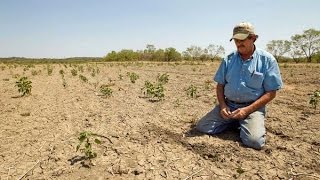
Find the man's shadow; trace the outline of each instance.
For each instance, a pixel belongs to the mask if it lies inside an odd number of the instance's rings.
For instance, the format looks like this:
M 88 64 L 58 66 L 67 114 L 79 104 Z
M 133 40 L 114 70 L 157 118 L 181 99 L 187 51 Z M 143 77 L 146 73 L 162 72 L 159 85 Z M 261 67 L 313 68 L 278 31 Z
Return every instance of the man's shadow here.
M 216 137 L 220 139 L 236 142 L 241 142 L 240 135 L 240 131 L 239 127 L 236 126 L 229 128 L 222 132 L 217 134 L 208 134 L 201 132 L 196 129 L 196 125 L 194 124 L 192 124 L 187 132 L 185 132 L 185 137 L 194 137 L 208 135 L 212 137 Z

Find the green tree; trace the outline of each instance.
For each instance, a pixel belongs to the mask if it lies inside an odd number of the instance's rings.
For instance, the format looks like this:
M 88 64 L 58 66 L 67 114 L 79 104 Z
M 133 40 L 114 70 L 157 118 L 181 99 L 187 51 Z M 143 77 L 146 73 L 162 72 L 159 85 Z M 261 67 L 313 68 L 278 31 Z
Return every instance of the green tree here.
M 276 59 L 278 61 L 280 61 L 281 57 L 282 57 L 287 53 L 290 51 L 290 47 L 291 43 L 289 41 L 285 40 L 271 40 L 267 45 L 267 51 L 271 53 Z
M 319 52 L 314 56 L 314 60 L 315 59 L 317 63 L 320 63 L 320 52 Z
M 154 53 L 156 50 L 155 46 L 150 44 L 147 44 L 146 47 L 145 52 L 150 53 Z
M 142 60 L 153 61 L 155 57 L 154 58 L 154 54 L 156 50 L 155 46 L 150 44 L 147 44 L 146 47 L 147 48 L 142 51 L 138 51 L 140 55 L 140 59 Z
M 177 61 L 181 60 L 181 55 L 178 51 L 177 52 L 175 48 L 171 47 L 167 48 L 166 47 L 164 54 L 165 52 L 165 61 Z
M 298 47 L 292 42 L 290 42 L 290 51 L 288 53 L 293 60 L 297 63 L 298 63 L 302 60 L 303 54 L 302 50 Z
M 118 53 L 118 54 L 120 58 L 121 61 L 130 61 L 139 60 L 139 54 L 138 52 L 134 52 L 133 50 L 124 49 L 122 50 Z
M 117 52 L 113 51 L 109 53 L 108 53 L 104 59 L 107 61 L 118 61 L 118 57 Z
M 292 36 L 291 38 L 293 45 L 295 48 L 300 49 L 306 58 L 307 60 L 307 62 L 312 62 L 312 57 L 319 52 L 320 48 L 320 31 L 318 30 L 312 29 L 308 29 L 303 32 L 303 34 L 297 34 Z
M 192 45 L 193 46 L 191 46 L 188 48 L 186 50 L 183 54 L 187 56 L 187 57 L 191 57 L 193 61 L 194 60 L 199 60 L 202 54 L 203 56 L 204 52 L 204 51 L 201 47 Z
M 191 61 L 193 59 L 189 52 L 187 51 L 183 51 L 182 54 L 183 59 L 186 60 Z
M 157 51 L 153 54 L 152 59 L 152 60 L 157 61 L 165 61 L 166 55 L 165 56 L 165 51 L 163 49 L 160 49 L 156 50 Z
M 205 49 L 205 53 L 206 51 L 209 57 L 212 61 L 217 58 L 223 56 L 224 56 L 225 52 L 225 49 L 220 45 L 209 44 L 209 46 Z
M 112 52 L 107 54 L 107 55 L 104 59 L 107 61 L 132 61 L 139 60 L 140 54 L 137 52 L 132 51 L 134 50 L 124 49 L 119 52 L 112 51 Z

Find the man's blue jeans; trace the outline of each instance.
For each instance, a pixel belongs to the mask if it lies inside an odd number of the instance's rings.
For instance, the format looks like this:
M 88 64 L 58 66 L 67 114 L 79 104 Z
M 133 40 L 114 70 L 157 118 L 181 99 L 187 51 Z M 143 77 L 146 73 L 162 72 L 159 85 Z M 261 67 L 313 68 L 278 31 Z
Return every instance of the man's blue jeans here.
M 265 142 L 265 134 L 266 132 L 264 124 L 265 116 L 265 107 L 262 108 L 250 114 L 249 116 L 242 120 L 237 120 L 231 119 L 227 120 L 222 118 L 220 114 L 220 106 L 216 105 L 214 109 L 207 114 L 197 123 L 196 128 L 199 131 L 208 134 L 215 134 L 219 133 L 236 124 L 238 124 L 240 129 L 240 137 L 242 141 L 246 146 L 251 147 L 255 149 L 260 149 L 264 146 Z M 244 106 L 239 106 L 231 103 L 227 103 L 231 110 L 231 111 Z

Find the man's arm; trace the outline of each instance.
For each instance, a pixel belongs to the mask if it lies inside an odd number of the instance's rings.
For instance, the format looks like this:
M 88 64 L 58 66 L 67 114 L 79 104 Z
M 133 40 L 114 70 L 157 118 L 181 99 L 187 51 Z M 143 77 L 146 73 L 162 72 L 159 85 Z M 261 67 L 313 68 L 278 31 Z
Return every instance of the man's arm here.
M 220 114 L 224 119 L 228 119 L 230 118 L 229 116 L 231 113 L 229 108 L 226 104 L 225 102 L 224 89 L 224 85 L 218 83 L 216 89 L 217 98 L 219 103 L 219 104 L 221 111 L 220 109 Z
M 268 103 L 273 99 L 276 97 L 276 91 L 268 91 L 258 99 L 250 105 L 242 108 L 236 109 L 238 110 L 233 111 L 229 117 L 235 119 L 242 119 L 246 117 L 250 114 L 262 107 Z

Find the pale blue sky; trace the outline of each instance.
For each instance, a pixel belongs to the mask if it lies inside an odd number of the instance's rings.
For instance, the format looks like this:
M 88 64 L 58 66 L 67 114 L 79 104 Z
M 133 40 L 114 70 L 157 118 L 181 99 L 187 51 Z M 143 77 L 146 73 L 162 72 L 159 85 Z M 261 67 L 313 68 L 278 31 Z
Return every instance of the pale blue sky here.
M 243 21 L 249 21 L 256 26 L 256 33 L 260 36 L 256 43 L 258 47 L 264 48 L 267 42 L 277 39 L 289 39 L 292 35 L 300 33 L 309 28 L 320 29 L 320 1 L 315 0 L 198 0 L 0 0 L 0 57 L 31 57 L 40 58 L 44 57 L 51 58 L 82 57 L 101 57 L 113 50 L 117 51 L 124 49 L 140 50 L 145 49 L 146 44 L 152 44 L 159 48 L 175 47 L 180 53 L 193 44 L 204 48 L 211 44 L 221 45 L 225 48 L 227 53 L 235 49 L 233 42 L 229 42 L 234 25 Z

